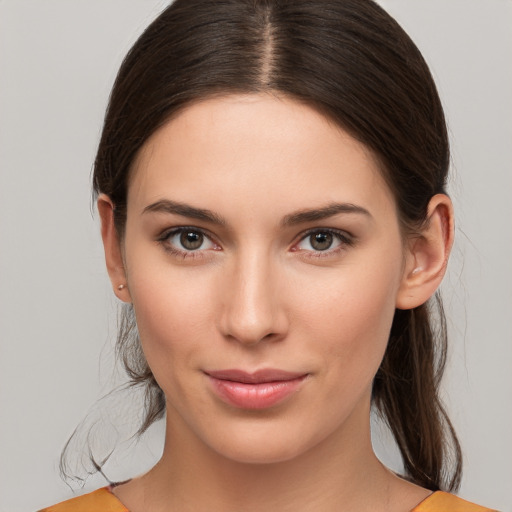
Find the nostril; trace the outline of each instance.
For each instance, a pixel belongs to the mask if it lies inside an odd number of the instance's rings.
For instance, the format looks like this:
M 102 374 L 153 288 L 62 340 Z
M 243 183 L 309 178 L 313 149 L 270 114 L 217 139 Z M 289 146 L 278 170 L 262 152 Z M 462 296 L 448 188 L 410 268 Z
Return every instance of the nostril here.
M 282 338 L 287 330 L 287 323 L 284 317 L 279 319 L 280 313 L 274 307 L 274 311 L 268 310 L 266 312 L 261 310 L 249 312 L 236 311 L 226 312 L 223 324 L 223 330 L 225 336 L 245 345 L 254 345 L 266 341 L 276 341 Z
M 274 277 L 276 270 L 273 266 L 275 262 L 257 250 L 248 250 L 234 258 L 229 289 L 223 288 L 219 303 L 220 309 L 220 324 L 223 335 L 240 343 L 250 346 L 266 341 L 280 340 L 287 331 L 288 324 L 283 305 L 283 296 L 279 290 L 277 281 Z

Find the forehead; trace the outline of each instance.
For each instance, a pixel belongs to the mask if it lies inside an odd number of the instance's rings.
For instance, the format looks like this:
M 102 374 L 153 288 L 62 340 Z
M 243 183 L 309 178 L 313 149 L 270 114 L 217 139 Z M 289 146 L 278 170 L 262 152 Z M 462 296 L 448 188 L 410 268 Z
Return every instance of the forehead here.
M 270 203 L 292 209 L 328 202 L 358 202 L 366 205 L 393 202 L 390 192 L 382 177 L 377 161 L 368 149 L 312 107 L 286 97 L 267 94 L 233 95 L 209 99 L 190 105 L 157 131 L 146 143 L 139 154 L 134 166 L 129 191 L 128 203 L 142 208 L 147 203 L 166 198 L 193 203 L 200 201 L 202 206 L 215 209 L 222 205 L 254 207 Z

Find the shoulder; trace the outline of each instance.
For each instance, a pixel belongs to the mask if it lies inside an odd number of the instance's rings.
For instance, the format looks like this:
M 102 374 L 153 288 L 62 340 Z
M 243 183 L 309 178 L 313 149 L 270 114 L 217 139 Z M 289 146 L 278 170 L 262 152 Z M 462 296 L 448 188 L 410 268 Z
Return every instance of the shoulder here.
M 109 489 L 105 487 L 88 494 L 80 496 L 41 510 L 38 512 L 129 512 L 119 500 L 113 495 Z
M 414 508 L 412 512 L 497 512 L 487 508 L 471 503 L 456 496 L 442 491 L 435 492 L 422 502 L 418 506 Z

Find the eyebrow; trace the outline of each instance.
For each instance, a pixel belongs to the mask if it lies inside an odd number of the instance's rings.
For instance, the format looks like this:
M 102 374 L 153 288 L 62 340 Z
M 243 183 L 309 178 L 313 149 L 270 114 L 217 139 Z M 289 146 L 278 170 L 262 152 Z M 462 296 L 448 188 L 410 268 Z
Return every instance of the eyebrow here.
M 321 208 L 301 210 L 292 214 L 285 216 L 281 224 L 285 227 L 303 223 L 321 220 L 343 213 L 348 214 L 360 214 L 372 218 L 372 216 L 368 210 L 360 206 L 349 203 L 333 203 Z
M 208 209 L 197 208 L 186 204 L 169 200 L 160 200 L 145 207 L 142 213 L 153 212 L 159 212 L 173 214 L 204 221 L 217 225 L 223 226 L 226 225 L 226 221 L 222 217 Z
M 312 222 L 325 219 L 342 213 L 347 214 L 359 214 L 373 218 L 368 210 L 360 206 L 349 203 L 332 203 L 324 207 L 301 210 L 285 216 L 281 222 L 282 227 L 288 227 L 303 223 Z M 210 210 L 201 208 L 197 208 L 187 204 L 166 199 L 160 200 L 145 207 L 142 213 L 154 212 L 158 212 L 178 215 L 208 222 L 216 225 L 225 226 L 227 223 L 224 218 Z

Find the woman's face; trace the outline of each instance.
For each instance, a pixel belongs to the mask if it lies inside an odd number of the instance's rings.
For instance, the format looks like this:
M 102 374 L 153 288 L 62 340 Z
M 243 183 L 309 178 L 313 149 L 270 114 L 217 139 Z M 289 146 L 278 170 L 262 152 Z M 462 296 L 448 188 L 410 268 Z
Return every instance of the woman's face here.
M 134 305 L 142 344 L 149 364 L 167 399 L 168 426 L 176 437 L 240 462 L 267 462 L 288 460 L 324 442 L 368 435 L 371 383 L 383 357 L 404 271 L 404 250 L 394 200 L 371 154 L 360 143 L 311 108 L 290 99 L 268 95 L 234 95 L 195 103 L 161 128 L 144 147 L 137 160 L 129 187 L 127 220 L 123 251 L 129 296 Z

